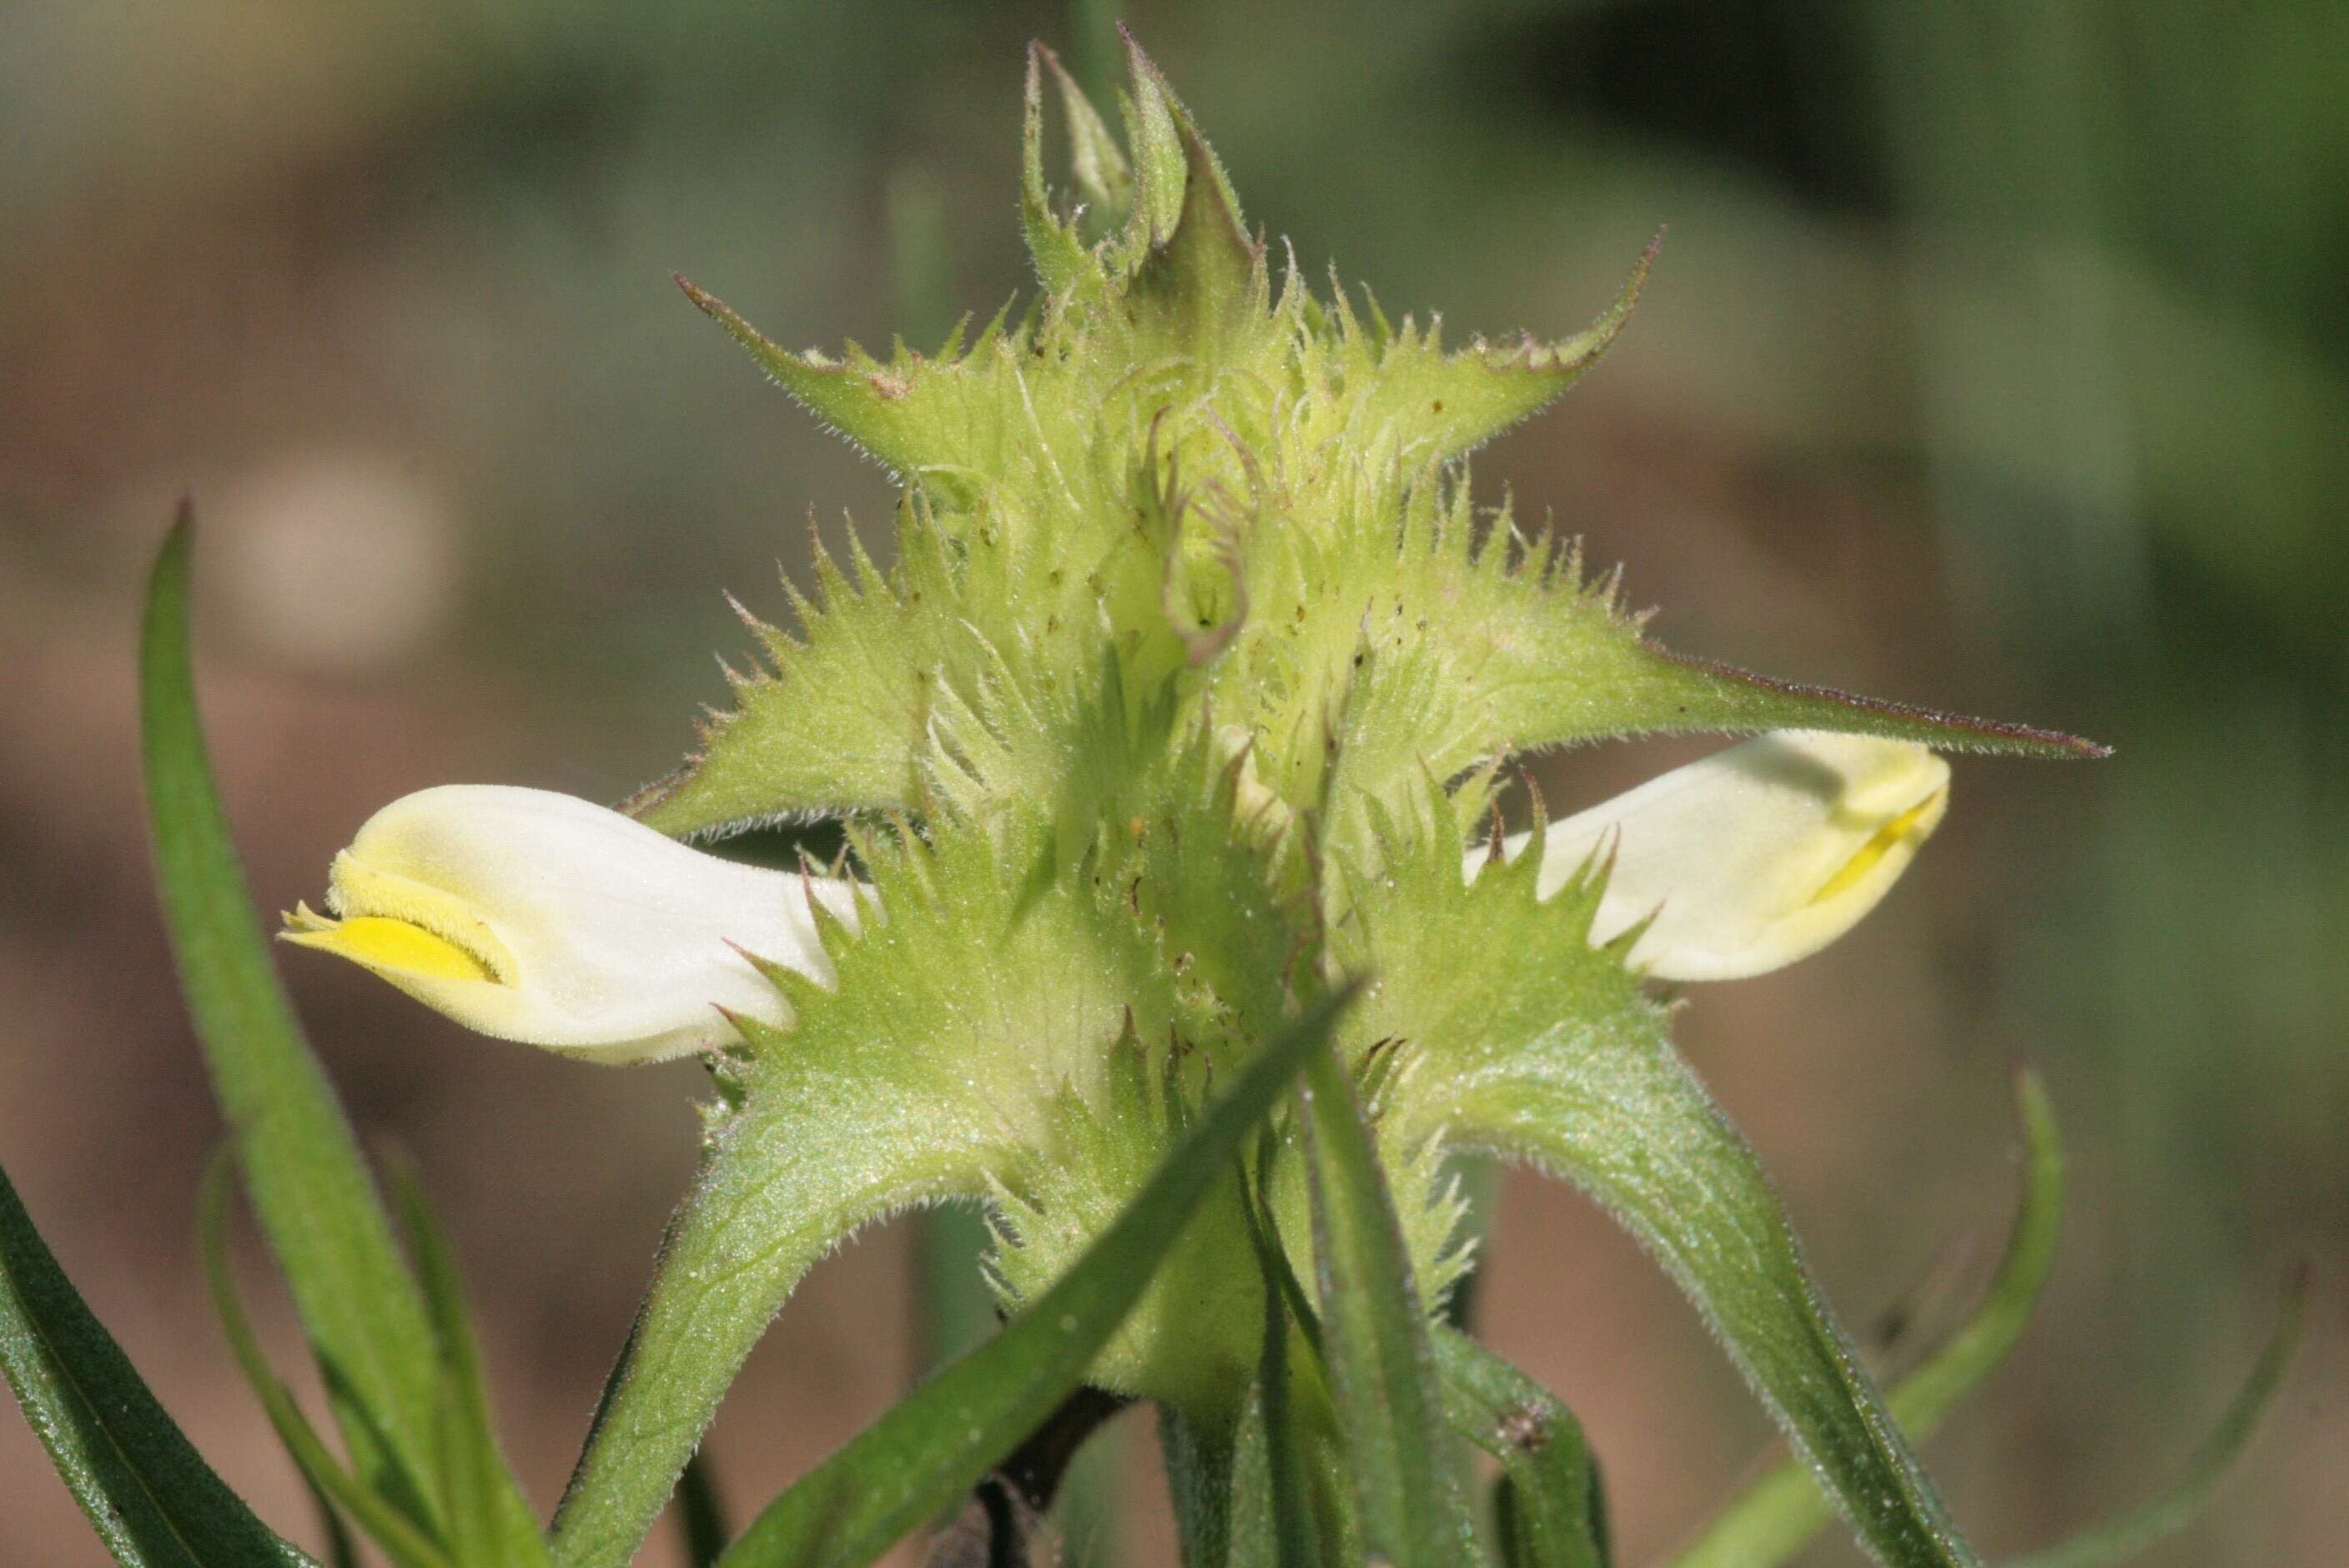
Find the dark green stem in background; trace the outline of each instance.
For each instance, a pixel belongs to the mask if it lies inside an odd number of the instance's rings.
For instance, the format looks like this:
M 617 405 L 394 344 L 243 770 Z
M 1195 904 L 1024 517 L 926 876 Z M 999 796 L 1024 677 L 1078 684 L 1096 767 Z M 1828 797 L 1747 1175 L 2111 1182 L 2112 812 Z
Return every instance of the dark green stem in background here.
M 690 1568 L 708 1568 L 719 1559 L 731 1535 L 725 1506 L 705 1449 L 689 1460 L 681 1476 L 675 1503 L 678 1526 Z

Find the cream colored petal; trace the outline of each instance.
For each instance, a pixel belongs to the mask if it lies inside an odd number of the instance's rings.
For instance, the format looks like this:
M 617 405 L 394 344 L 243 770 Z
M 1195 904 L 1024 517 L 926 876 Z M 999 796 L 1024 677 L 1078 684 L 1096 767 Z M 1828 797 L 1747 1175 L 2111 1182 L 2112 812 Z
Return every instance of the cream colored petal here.
M 285 939 L 346 957 L 478 1032 L 609 1062 L 652 1060 L 720 1047 L 736 1038 L 725 1011 L 780 1024 L 787 1013 L 782 999 L 743 954 L 749 953 L 829 985 L 833 973 L 818 940 L 809 893 L 853 925 L 857 914 L 854 883 L 737 864 L 698 851 L 605 808 L 554 792 L 492 786 L 446 786 L 403 798 L 375 814 L 333 865 L 326 903 L 334 920 L 300 909 L 288 918 Z
M 1773 732 L 1680 769 L 1549 828 L 1537 887 L 1539 897 L 1552 896 L 1594 852 L 1613 854 L 1613 869 L 1593 930 L 1601 944 L 1653 917 L 1632 951 L 1632 960 L 1658 978 L 1684 981 L 1724 980 L 1762 974 L 1810 955 L 1848 930 L 1882 899 L 1939 823 L 1948 803 L 1949 767 L 1937 754 L 1910 743 L 1820 732 Z M 1513 860 L 1532 837 L 1523 832 L 1506 841 L 1504 853 Z M 1479 847 L 1466 857 L 1471 874 L 1487 853 Z

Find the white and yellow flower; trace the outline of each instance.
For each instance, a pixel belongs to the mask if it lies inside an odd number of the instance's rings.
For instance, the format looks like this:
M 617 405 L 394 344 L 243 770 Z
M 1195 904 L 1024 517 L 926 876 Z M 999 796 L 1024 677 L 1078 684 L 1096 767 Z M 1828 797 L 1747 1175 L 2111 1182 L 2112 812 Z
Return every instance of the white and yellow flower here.
M 1838 938 L 1875 907 L 1906 869 L 1947 810 L 1950 769 L 1940 756 L 1912 743 L 1826 732 L 1787 731 L 1767 735 L 1668 772 L 1615 799 L 1549 825 L 1537 889 L 1544 900 L 1555 894 L 1594 852 L 1612 864 L 1591 935 L 1605 944 L 1646 920 L 1630 958 L 1654 978 L 1715 982 L 1760 975 L 1806 957 Z M 1505 840 L 1504 855 L 1513 861 L 1532 840 L 1530 831 Z M 1490 852 L 1482 845 L 1468 851 L 1465 869 L 1472 876 Z
M 516 788 L 448 785 L 408 796 L 377 812 L 332 863 L 325 917 L 302 906 L 286 918 L 285 940 L 347 958 L 475 1031 L 605 1062 L 642 1062 L 720 1047 L 736 1038 L 727 1013 L 781 1023 L 786 1005 L 750 961 L 752 955 L 829 985 L 833 971 L 818 939 L 811 897 L 847 923 L 858 914 L 852 883 L 732 863 L 688 847 L 609 810 L 559 793 Z

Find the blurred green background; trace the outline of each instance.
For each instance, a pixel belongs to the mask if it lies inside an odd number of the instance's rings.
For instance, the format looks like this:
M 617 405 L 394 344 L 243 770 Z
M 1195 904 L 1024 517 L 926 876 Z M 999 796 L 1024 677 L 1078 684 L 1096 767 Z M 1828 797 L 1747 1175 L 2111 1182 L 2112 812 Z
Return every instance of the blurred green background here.
M 1932 1447 L 1961 1518 L 2002 1555 L 2146 1496 L 2182 1459 L 2258 1349 L 2292 1257 L 2317 1260 L 2314 1333 L 2247 1470 L 2159 1563 L 2337 1563 L 2348 1535 L 2349 1127 L 2349 10 L 2332 0 L 1868 3 L 1213 0 L 1127 10 L 1225 156 L 1253 219 L 1399 310 L 1440 308 L 1455 329 L 1569 331 L 1596 312 L 1659 222 L 1672 233 L 1638 320 L 1599 375 L 1480 459 L 1479 484 L 1589 542 L 1675 645 L 1793 676 L 2084 731 L 2119 748 L 2097 767 L 1961 761 L 1954 813 L 1905 889 L 1847 943 L 1780 977 L 1699 993 L 1682 1017 L 1692 1055 L 1775 1170 L 1831 1293 L 1857 1329 L 1907 1316 L 1886 1366 L 1953 1318 L 1995 1252 L 2015 1175 L 2005 1064 L 2040 1063 L 2066 1119 L 2075 1179 L 2059 1278 L 2016 1358 Z M 227 1358 L 196 1280 L 190 1190 L 218 1128 L 171 983 L 137 816 L 130 671 L 136 585 L 180 490 L 202 503 L 200 654 L 220 768 L 264 903 L 316 896 L 329 854 L 384 799 L 448 779 L 523 782 L 614 799 L 672 766 L 740 635 L 718 590 L 776 615 L 808 536 L 886 523 L 887 487 L 786 403 L 667 282 L 680 269 L 791 345 L 939 332 L 938 296 L 987 312 L 1028 284 L 1014 222 L 1021 45 L 1039 36 L 1104 72 L 1101 5 L 719 4 L 26 0 L 0 18 L 0 1151 L 68 1267 L 221 1470 L 305 1540 L 308 1505 Z M 470 1038 L 339 965 L 291 961 L 289 978 L 365 1131 L 419 1156 L 468 1266 L 517 1464 L 551 1506 L 693 1150 L 693 1068 L 608 1072 Z M 1484 1311 L 1492 1336 L 1580 1408 L 1609 1470 L 1628 1561 L 1651 1559 L 1752 1467 L 1767 1426 L 1661 1276 L 1573 1195 L 1528 1181 L 1506 1188 Z M 914 1370 L 905 1227 L 890 1226 L 827 1264 L 792 1304 L 718 1425 L 710 1452 L 737 1498 L 754 1501 L 876 1413 Z M 25 1426 L 0 1418 L 0 1562 L 100 1561 Z M 1658 743 L 1545 760 L 1546 796 L 1572 805 L 1702 748 Z M 1164 1559 L 1164 1511 L 1137 1466 L 1138 1559 Z M 899 264 L 905 233 L 939 236 L 934 273 Z M 268 1325 L 284 1365 L 299 1346 L 282 1304 Z

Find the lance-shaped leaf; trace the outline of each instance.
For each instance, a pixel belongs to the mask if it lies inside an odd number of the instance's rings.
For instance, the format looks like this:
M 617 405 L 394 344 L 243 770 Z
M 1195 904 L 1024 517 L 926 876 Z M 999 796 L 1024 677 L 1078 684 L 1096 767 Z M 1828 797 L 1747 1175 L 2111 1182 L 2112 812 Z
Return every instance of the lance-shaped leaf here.
M 1466 1562 L 1473 1532 L 1447 1453 L 1443 1398 L 1427 1338 L 1427 1324 L 1404 1241 L 1372 1139 L 1346 1074 L 1330 1052 L 1320 1052 L 1308 1067 L 1308 1096 L 1302 1117 L 1324 1351 L 1364 1548 L 1377 1559 L 1413 1568 Z
M 1462 1138 L 1543 1166 L 1589 1191 L 1651 1250 L 1699 1309 L 1796 1449 L 1820 1473 L 1863 1542 L 1880 1562 L 1901 1566 L 1975 1563 L 1809 1274 L 1787 1222 L 1750 1149 L 1721 1116 L 1657 1028 L 1644 1041 L 1626 1038 L 1592 1050 L 1578 1025 L 1563 1024 L 1525 1043 L 1519 1063 L 1486 1077 L 1455 1102 Z
M 1645 636 L 1645 616 L 1626 612 L 1618 578 L 1587 582 L 1578 544 L 1563 550 L 1516 535 L 1506 512 L 1483 528 L 1464 485 L 1421 484 L 1409 494 L 1394 557 L 1368 549 L 1367 522 L 1349 522 L 1315 591 L 1314 639 L 1354 666 L 1410 671 L 1373 703 L 1355 703 L 1354 730 L 1371 743 L 1347 762 L 1365 788 L 1423 770 L 1445 779 L 1487 757 L 1641 734 L 1818 729 L 1912 741 L 1946 751 L 1982 751 L 2058 758 L 2105 756 L 2106 748 L 2054 731 L 1939 712 L 1775 679 L 1673 653 Z M 1279 603 L 1279 591 L 1268 585 L 1262 596 Z M 1406 757 L 1405 735 L 1421 748 Z
M 1766 676 L 1710 660 L 1688 657 L 1640 638 L 1623 640 L 1573 678 L 1543 669 L 1538 657 L 1523 662 L 1525 680 L 1500 707 L 1498 719 L 1516 750 L 1637 734 L 1701 731 L 1743 734 L 1772 729 L 1809 728 L 1862 734 L 1923 744 L 1941 750 L 2001 754 L 2051 759 L 2103 758 L 2110 748 L 2077 736 L 2012 722 L 1976 717 Z M 1516 686 L 1511 676 L 1499 676 L 1499 684 Z
M 2053 1267 L 2063 1193 L 2062 1158 L 2052 1106 L 2035 1072 L 2018 1071 L 2014 1088 L 2025 1149 L 2023 1191 L 2003 1257 L 1981 1305 L 1967 1324 L 1889 1393 L 1888 1404 L 1901 1430 L 1913 1441 L 1922 1441 L 1957 1403 L 2002 1362 L 2019 1336 Z M 1672 1562 L 1672 1568 L 1765 1568 L 1788 1560 L 1833 1518 L 1833 1510 L 1808 1467 L 1790 1461 L 1750 1486 Z
M 436 1404 L 434 1339 L 422 1299 L 407 1268 L 335 1092 L 307 1044 L 271 966 L 267 943 L 252 909 L 205 753 L 194 694 L 189 639 L 188 594 L 191 518 L 185 505 L 151 576 L 141 654 L 141 710 L 149 815 L 163 907 L 187 1000 L 245 1182 L 327 1380 L 337 1420 L 357 1472 L 380 1495 L 406 1497 L 424 1512 L 419 1489 L 434 1470 Z
M 2298 1345 L 2305 1309 L 2307 1271 L 2297 1267 L 2286 1287 L 2282 1315 L 2267 1346 L 2220 1421 L 2165 1491 L 2136 1511 L 2088 1531 L 2068 1542 L 2025 1555 L 2013 1568 L 2101 1568 L 2126 1563 L 2188 1525 L 2204 1509 L 2273 1404 Z
M 480 1354 L 467 1310 L 452 1250 L 414 1171 L 394 1166 L 394 1192 L 417 1255 L 440 1346 L 441 1460 L 440 1470 L 442 1513 L 454 1557 L 460 1563 L 520 1568 L 546 1568 L 550 1559 L 536 1517 L 499 1446 Z
M 1267 788 L 1292 804 L 1314 799 L 1324 758 L 1338 773 L 1332 845 L 1358 851 L 1362 802 L 1397 803 L 1429 777 L 1452 779 L 1502 757 L 1542 747 L 1658 732 L 1782 729 L 1854 733 L 1951 751 L 1993 750 L 2053 757 L 2103 756 L 2105 748 L 2054 733 L 1946 716 L 1764 679 L 1675 656 L 1645 639 L 1640 618 L 1624 613 L 1613 583 L 1588 584 L 1573 552 L 1552 557 L 1510 533 L 1506 514 L 1485 530 L 1461 487 L 1446 491 L 1428 481 L 1400 496 L 1366 483 L 1322 530 L 1258 530 L 1246 564 L 1258 625 L 1244 632 L 1207 676 L 1217 720 L 1257 738 L 1257 769 Z
M 1306 1433 L 1299 1406 L 1302 1385 L 1292 1378 L 1290 1364 L 1291 1323 L 1321 1357 L 1319 1328 L 1259 1199 L 1264 1184 L 1260 1178 L 1245 1201 L 1250 1240 L 1263 1278 L 1264 1329 L 1252 1413 L 1264 1430 L 1267 1508 L 1271 1561 L 1282 1564 L 1303 1564 L 1321 1560 Z M 1259 1143 L 1258 1173 L 1267 1171 L 1274 1149 L 1268 1140 Z
M 1503 1555 L 1510 1568 L 1605 1568 L 1600 1543 L 1593 1533 L 1599 1514 L 1596 1476 L 1579 1424 L 1568 1408 L 1539 1384 L 1502 1357 L 1455 1329 L 1437 1327 L 1432 1345 L 1442 1384 L 1446 1415 L 1453 1429 L 1496 1460 L 1504 1470 Z
M 1161 1257 L 1311 1053 L 1319 1049 L 1351 994 L 1340 992 L 1308 1012 L 1282 1037 L 1267 1044 L 1230 1088 L 1215 1100 L 1131 1202 L 1061 1280 L 1030 1305 L 996 1338 L 944 1370 L 771 1504 L 719 1561 L 719 1568 L 859 1568 L 970 1487 L 1080 1385 L 1090 1364 L 1143 1293 Z
M 1301 1564 L 1346 1561 L 1341 1549 L 1300 1558 L 1287 1553 L 1276 1491 L 1274 1440 L 1260 1392 L 1252 1396 L 1237 1416 L 1210 1421 L 1187 1417 L 1174 1406 L 1160 1406 L 1158 1435 L 1181 1563 L 1187 1568 L 1301 1568 Z
M 1444 1417 L 1453 1433 L 1496 1459 L 1505 1472 L 1499 1493 L 1502 1554 L 1507 1568 L 1606 1568 L 1605 1510 L 1597 1470 L 1573 1413 L 1538 1383 L 1464 1333 L 1440 1323 L 1430 1330 L 1429 1344 L 1441 1389 Z M 1261 1379 L 1267 1413 L 1276 1408 L 1270 1384 L 1276 1367 L 1286 1376 L 1286 1324 L 1293 1319 L 1318 1367 L 1326 1367 L 1327 1348 L 1320 1320 L 1284 1252 L 1271 1242 L 1269 1216 L 1251 1204 L 1251 1228 L 1268 1283 L 1268 1340 Z M 1278 1425 L 1268 1418 L 1276 1506 L 1282 1470 Z M 1283 1563 L 1315 1560 L 1309 1550 L 1279 1557 Z M 1305 1529 L 1283 1532 L 1281 1539 L 1311 1539 Z M 1284 1328 L 1277 1347 L 1269 1330 L 1276 1322 Z
M 316 1568 L 310 1557 L 274 1534 L 207 1465 L 154 1398 L 119 1346 L 87 1306 L 36 1231 L 5 1173 L 0 1171 L 0 1364 L 30 1424 L 107 1549 L 123 1568 L 235 1568 L 274 1563 L 292 1568 Z
M 1938 1497 L 1812 1279 L 1782 1208 L 1754 1156 L 1670 1045 L 1661 1011 L 1645 998 L 1621 960 L 1626 940 L 1596 950 L 1588 944 L 1604 879 L 1595 867 L 1545 903 L 1537 899 L 1540 841 L 1513 863 L 1491 863 L 1464 885 L 1454 855 L 1461 830 L 1441 798 L 1381 834 L 1386 876 L 1359 881 L 1353 943 L 1381 976 L 1352 1031 L 1408 1041 L 1390 1078 L 1394 1138 L 1441 1136 L 1453 1146 L 1533 1162 L 1585 1188 L 1643 1243 L 1690 1297 L 1803 1458 L 1817 1470 L 1869 1552 L 1899 1568 L 1950 1567 L 1977 1562 L 1950 1523 Z
M 320 1527 L 326 1538 L 323 1558 L 326 1568 L 361 1568 L 358 1548 L 343 1516 L 329 1497 L 305 1476 L 305 1481 L 320 1521 Z
M 336 1458 L 270 1366 L 241 1303 L 228 1245 L 228 1215 L 231 1189 L 231 1167 L 225 1158 L 214 1160 L 198 1193 L 198 1240 L 215 1306 L 233 1352 L 285 1449 L 315 1492 L 350 1516 L 398 1568 L 460 1568 L 440 1522 L 425 1516 L 410 1499 L 387 1496 L 356 1475 Z

